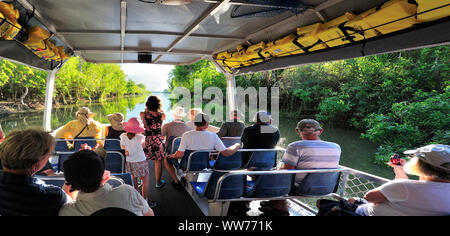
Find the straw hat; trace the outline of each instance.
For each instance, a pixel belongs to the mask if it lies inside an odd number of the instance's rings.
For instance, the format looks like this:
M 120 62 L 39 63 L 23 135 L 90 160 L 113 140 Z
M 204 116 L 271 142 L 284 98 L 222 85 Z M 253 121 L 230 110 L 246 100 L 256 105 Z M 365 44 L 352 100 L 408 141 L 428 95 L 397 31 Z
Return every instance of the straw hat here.
M 94 112 L 93 114 L 88 107 L 82 107 L 76 112 L 76 116 L 81 115 L 89 116 L 89 118 L 92 118 L 94 116 Z
M 94 114 L 95 113 L 92 113 L 88 107 L 81 107 L 76 113 L 76 119 L 82 123 L 84 125 L 90 125 L 91 123 L 90 119 L 93 118 Z
M 131 118 L 127 121 L 129 122 L 123 122 L 123 129 L 127 132 L 138 134 L 139 134 L 145 131 L 144 125 L 143 125 L 142 121 L 137 118 Z
M 110 114 L 107 117 L 110 122 L 111 125 L 114 130 L 121 131 L 123 130 L 123 126 L 122 121 L 123 123 L 124 115 L 122 113 L 116 112 L 118 113 Z
M 185 109 L 182 107 L 176 107 L 172 112 L 172 114 L 174 118 L 174 119 L 181 120 L 185 115 L 186 117 Z

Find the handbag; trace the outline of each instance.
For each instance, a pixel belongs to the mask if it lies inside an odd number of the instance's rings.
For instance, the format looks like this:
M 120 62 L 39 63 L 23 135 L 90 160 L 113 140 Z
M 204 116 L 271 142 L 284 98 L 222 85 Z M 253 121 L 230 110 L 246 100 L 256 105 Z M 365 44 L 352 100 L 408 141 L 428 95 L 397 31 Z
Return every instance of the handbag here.
M 358 205 L 354 204 L 351 204 L 345 200 L 341 200 L 337 201 L 325 199 L 318 200 L 319 202 L 319 210 L 316 216 L 360 216 L 354 212 L 357 210 Z

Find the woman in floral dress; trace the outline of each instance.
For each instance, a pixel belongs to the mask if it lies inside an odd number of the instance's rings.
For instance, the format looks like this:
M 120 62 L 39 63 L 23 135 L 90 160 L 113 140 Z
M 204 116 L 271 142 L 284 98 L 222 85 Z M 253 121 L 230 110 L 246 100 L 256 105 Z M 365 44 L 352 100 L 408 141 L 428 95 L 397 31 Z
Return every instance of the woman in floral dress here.
M 147 160 L 154 160 L 155 172 L 156 187 L 159 188 L 164 187 L 165 181 L 161 179 L 162 173 L 162 162 L 164 159 L 164 146 L 163 139 L 161 135 L 161 130 L 162 122 L 166 117 L 165 113 L 161 110 L 161 102 L 159 98 L 155 96 L 151 96 L 147 99 L 146 106 L 146 110 L 140 113 L 141 118 L 143 122 L 145 129 L 145 137 L 146 135 L 145 143 L 144 152 L 146 156 Z

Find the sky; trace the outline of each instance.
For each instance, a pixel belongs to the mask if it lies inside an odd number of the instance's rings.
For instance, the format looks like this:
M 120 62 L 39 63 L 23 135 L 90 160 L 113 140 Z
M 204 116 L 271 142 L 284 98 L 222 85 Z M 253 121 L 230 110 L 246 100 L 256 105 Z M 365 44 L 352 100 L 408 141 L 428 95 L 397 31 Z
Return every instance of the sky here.
M 148 91 L 162 91 L 168 88 L 168 84 L 167 82 L 169 73 L 175 66 L 167 65 L 141 64 L 120 64 L 121 68 L 127 76 L 127 79 L 133 80 L 136 84 L 143 83 L 146 87 Z

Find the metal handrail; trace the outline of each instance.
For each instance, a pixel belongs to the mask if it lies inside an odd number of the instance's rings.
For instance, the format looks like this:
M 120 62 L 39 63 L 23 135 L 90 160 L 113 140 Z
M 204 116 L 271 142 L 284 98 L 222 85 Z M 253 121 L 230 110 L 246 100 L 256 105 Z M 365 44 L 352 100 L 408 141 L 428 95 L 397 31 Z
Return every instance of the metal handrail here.
M 238 170 L 226 171 L 216 171 L 219 172 L 224 172 L 225 174 L 219 178 L 216 187 L 213 199 L 209 202 L 224 201 L 233 201 L 229 199 L 218 200 L 219 193 L 222 183 L 227 177 L 239 175 L 261 175 L 284 174 L 291 174 L 314 173 L 320 173 L 341 172 L 345 172 L 349 169 L 340 167 L 341 168 L 326 169 L 292 170 L 281 170 L 259 171 Z M 272 199 L 288 199 L 294 196 L 290 196 L 288 197 L 283 197 L 269 198 Z M 255 198 L 243 198 L 239 198 L 239 200 L 255 200 Z
M 124 169 L 126 157 L 121 152 L 117 151 L 107 151 L 105 150 L 108 155 L 108 153 L 112 153 L 119 154 L 122 158 L 121 157 L 122 161 L 122 165 L 121 172 L 124 173 L 125 171 L 125 169 Z M 79 151 L 57 151 L 54 153 L 58 155 L 61 154 L 73 154 Z
M 189 172 L 191 161 L 191 157 L 192 157 L 194 153 L 203 152 L 207 152 L 211 154 L 216 154 L 220 152 L 216 150 L 196 150 L 191 153 L 190 154 L 188 157 L 186 169 L 185 173 Z M 237 152 L 259 152 L 272 151 L 276 151 L 285 152 L 285 149 L 280 148 L 276 148 L 274 149 L 238 149 Z M 202 171 L 195 171 L 197 173 Z

